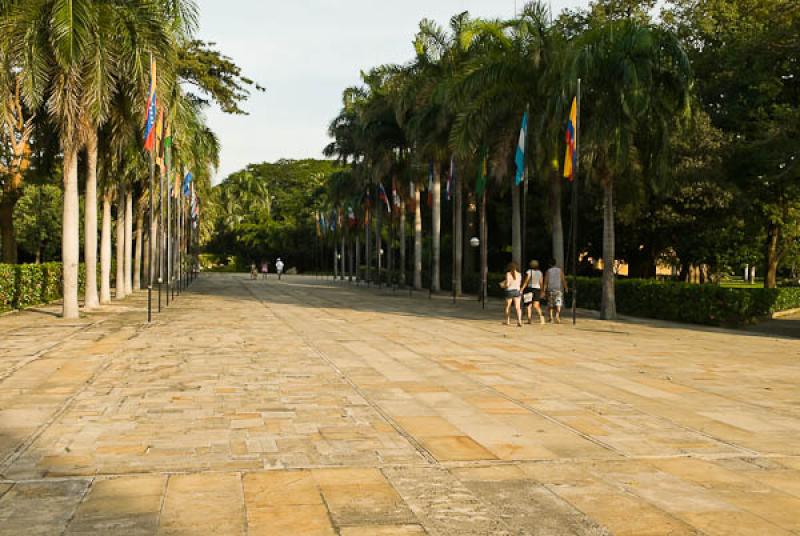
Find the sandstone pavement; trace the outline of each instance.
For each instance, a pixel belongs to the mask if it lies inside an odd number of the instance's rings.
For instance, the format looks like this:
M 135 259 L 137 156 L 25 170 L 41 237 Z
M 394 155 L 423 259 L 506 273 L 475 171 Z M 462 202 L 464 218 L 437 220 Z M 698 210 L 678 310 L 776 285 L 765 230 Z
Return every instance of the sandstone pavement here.
M 66 323 L 48 307 L 0 317 L 0 535 L 54 534 L 465 535 L 523 535 L 800 534 L 800 340 L 652 322 L 601 322 L 584 314 L 577 325 L 501 326 L 498 303 L 484 311 L 474 301 L 449 299 L 298 276 L 256 282 L 243 275 L 205 274 L 150 324 L 145 324 L 143 293 Z

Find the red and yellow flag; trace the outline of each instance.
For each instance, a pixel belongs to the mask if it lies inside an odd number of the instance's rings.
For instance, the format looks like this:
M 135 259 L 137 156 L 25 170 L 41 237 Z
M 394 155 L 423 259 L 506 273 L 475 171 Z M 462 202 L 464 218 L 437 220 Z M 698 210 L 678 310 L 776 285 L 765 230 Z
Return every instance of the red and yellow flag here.
M 564 164 L 564 177 L 571 181 L 574 179 L 574 171 L 576 167 L 577 149 L 576 143 L 577 123 L 577 99 L 573 98 L 571 109 L 566 131 L 566 152 Z

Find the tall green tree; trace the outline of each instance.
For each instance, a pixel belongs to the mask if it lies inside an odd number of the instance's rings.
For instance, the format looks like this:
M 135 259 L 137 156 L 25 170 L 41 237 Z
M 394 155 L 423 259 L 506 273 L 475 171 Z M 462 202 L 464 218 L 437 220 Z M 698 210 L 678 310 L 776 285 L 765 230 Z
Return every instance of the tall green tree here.
M 630 19 L 597 22 L 573 42 L 575 53 L 568 85 L 573 90 L 572 82 L 580 77 L 583 81 L 583 91 L 581 123 L 583 170 L 603 188 L 603 287 L 601 317 L 613 320 L 616 316 L 615 287 L 615 217 L 614 192 L 616 184 L 626 178 L 640 176 L 653 180 L 663 176 L 668 162 L 670 133 L 677 119 L 687 115 L 690 108 L 692 76 L 688 59 L 676 36 L 667 30 Z

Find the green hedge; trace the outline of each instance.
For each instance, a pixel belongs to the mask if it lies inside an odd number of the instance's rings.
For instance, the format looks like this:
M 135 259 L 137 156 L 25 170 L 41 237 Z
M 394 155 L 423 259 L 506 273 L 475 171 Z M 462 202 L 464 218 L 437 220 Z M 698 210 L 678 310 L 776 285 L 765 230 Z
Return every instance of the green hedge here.
M 670 282 L 661 282 L 656 280 L 618 279 L 616 283 L 616 296 L 617 310 L 620 314 L 707 325 L 738 325 L 752 322 L 780 311 L 800 307 L 800 288 L 789 288 L 767 289 L 726 288 L 710 284 L 704 285 Z M 600 309 L 603 282 L 598 278 L 578 278 L 578 306 L 589 309 Z
M 63 269 L 61 263 L 45 263 L 41 264 L 20 264 L 16 265 L 0 264 L 0 312 L 16 309 L 22 309 L 59 300 L 63 296 L 62 277 Z M 79 295 L 84 294 L 86 276 L 85 265 L 81 264 L 79 268 Z
M 777 312 L 800 307 L 800 288 L 726 288 L 710 284 L 704 285 L 637 279 L 617 279 L 616 284 L 616 295 L 617 311 L 621 314 L 640 317 L 707 325 L 739 325 L 753 322 Z M 600 278 L 579 277 L 577 303 L 580 308 L 599 310 L 601 302 L 602 282 Z M 476 272 L 462 276 L 463 292 L 478 294 L 480 286 L 480 278 Z M 488 296 L 503 297 L 503 290 L 498 286 L 504 276 L 500 273 L 488 273 Z M 442 273 L 442 287 L 445 292 L 451 289 L 450 273 Z M 428 270 L 423 270 L 423 285 L 426 289 L 430 279 Z M 565 304 L 571 304 L 571 291 L 565 297 Z M 386 272 L 382 270 L 382 283 L 386 283 L 388 279 Z M 365 275 L 366 267 L 361 266 L 361 277 Z M 408 277 L 410 281 L 414 274 L 409 272 Z M 373 269 L 373 280 L 377 279 Z M 569 286 L 573 285 L 570 277 Z

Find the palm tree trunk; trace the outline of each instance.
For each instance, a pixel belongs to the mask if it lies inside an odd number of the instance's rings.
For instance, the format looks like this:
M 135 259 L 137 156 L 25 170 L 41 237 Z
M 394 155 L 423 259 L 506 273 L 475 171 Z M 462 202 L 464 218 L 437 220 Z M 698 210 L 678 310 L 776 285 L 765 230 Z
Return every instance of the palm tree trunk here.
M 400 249 L 400 262 L 399 269 L 400 277 L 399 284 L 403 286 L 407 285 L 407 278 L 406 269 L 407 265 L 406 258 L 406 207 L 405 200 L 401 198 L 400 205 L 399 243 Z
M 110 278 L 111 270 L 111 257 L 112 253 L 111 242 L 111 228 L 112 224 L 111 201 L 111 197 L 110 192 L 105 191 L 103 195 L 102 208 L 102 221 L 101 234 L 100 257 L 101 272 L 100 291 L 100 304 L 107 304 L 111 302 Z
M 781 229 L 775 222 L 769 222 L 767 229 L 766 257 L 764 287 L 767 288 L 777 288 L 777 271 L 779 262 L 778 247 L 780 239 L 780 235 Z
M 453 197 L 454 221 L 453 239 L 454 243 L 454 252 L 453 289 L 455 296 L 460 296 L 462 292 L 463 243 L 463 214 L 462 191 L 462 186 L 460 178 L 454 179 L 454 193 Z
M 376 256 L 377 278 L 377 283 L 382 285 L 381 267 L 382 269 L 382 238 L 381 234 L 382 216 L 382 207 L 379 199 L 376 207 L 375 220 L 375 248 Z
M 144 232 L 142 240 L 142 250 L 143 248 L 142 257 L 142 289 L 147 289 L 150 280 L 149 275 L 150 265 L 149 261 L 151 252 L 149 233 Z M 185 274 L 186 252 L 186 236 L 185 223 L 184 225 L 182 242 L 183 250 L 182 269 Z
M 144 227 L 144 213 L 142 209 L 142 202 L 141 198 L 137 204 L 136 217 L 135 246 L 133 276 L 133 288 L 136 290 L 142 290 L 142 262 Z
M 433 188 L 432 232 L 432 252 L 433 256 L 431 280 L 431 292 L 437 292 L 441 290 L 441 278 L 440 274 L 441 270 L 441 175 L 440 164 L 437 162 L 434 167 Z
M 367 206 L 365 214 L 366 215 L 364 228 L 365 236 L 365 255 L 366 277 L 367 283 L 371 282 L 371 223 L 370 212 L 371 208 Z
M 115 299 L 124 299 L 126 296 L 124 280 L 125 280 L 124 266 L 125 254 L 125 234 L 124 197 L 125 199 L 124 187 L 120 187 L 119 192 L 117 206 L 116 231 L 116 268 Z
M 520 186 L 512 184 L 511 189 L 512 194 L 511 198 L 512 202 L 512 260 L 520 268 L 522 264 L 521 210 L 520 203 L 521 202 L 520 191 Z
M 614 202 L 613 193 L 613 180 L 609 177 L 602 181 L 604 194 L 603 213 L 604 226 L 603 231 L 603 266 L 602 289 L 601 318 L 605 320 L 614 320 L 616 316 L 615 287 L 615 276 L 614 272 L 615 256 Z
M 133 293 L 132 265 L 133 241 L 133 193 L 129 188 L 126 192 L 125 203 L 125 243 L 124 247 L 125 261 L 124 271 L 125 277 L 124 286 L 126 295 Z
M 79 319 L 78 287 L 80 246 L 79 242 L 80 234 L 79 219 L 80 215 L 78 185 L 78 150 L 72 147 L 64 151 L 64 197 L 62 231 L 63 290 L 63 306 L 62 315 L 64 319 Z
M 347 272 L 347 268 L 346 264 L 347 256 L 346 239 L 343 231 L 341 238 L 341 252 L 340 263 L 341 267 L 340 280 L 344 280 Z
M 0 242 L 2 242 L 2 255 L 0 259 L 3 263 L 12 264 L 17 264 L 17 245 L 14 224 L 14 208 L 18 198 L 17 196 L 8 193 L 4 195 L 3 200 L 0 204 L 0 231 L 1 235 Z
M 339 265 L 338 261 L 337 254 L 338 249 L 335 237 L 334 236 L 333 243 L 332 253 L 333 257 L 333 268 L 334 280 L 338 279 L 339 275 Z
M 557 170 L 551 172 L 550 181 L 550 208 L 551 218 L 552 250 L 553 256 L 558 266 L 566 268 L 564 260 L 564 234 L 562 220 L 562 209 L 561 205 L 562 193 L 562 179 Z
M 355 278 L 357 282 L 361 279 L 360 269 L 361 259 L 361 252 L 360 235 L 357 231 L 355 234 Z
M 414 236 L 414 288 L 420 291 L 423 287 L 422 278 L 422 219 L 421 196 L 420 191 L 415 185 L 413 194 L 415 201 Z
M 84 248 L 85 278 L 84 307 L 89 310 L 99 306 L 97 282 L 97 168 L 98 151 L 96 131 L 92 131 L 88 137 L 86 146 L 87 152 L 87 170 L 84 199 L 85 203 L 84 210 Z

